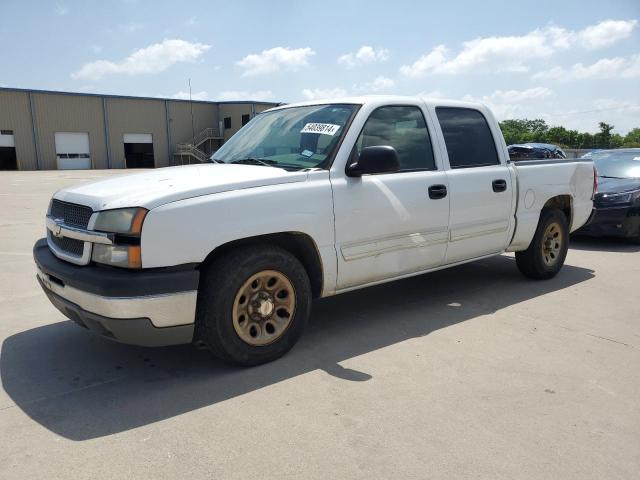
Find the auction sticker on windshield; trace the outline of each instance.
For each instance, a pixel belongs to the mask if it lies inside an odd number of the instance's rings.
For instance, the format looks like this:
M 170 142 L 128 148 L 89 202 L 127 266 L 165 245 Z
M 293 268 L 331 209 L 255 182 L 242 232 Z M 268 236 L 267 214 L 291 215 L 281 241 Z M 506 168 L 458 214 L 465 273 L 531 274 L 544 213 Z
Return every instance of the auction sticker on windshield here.
M 341 125 L 328 124 L 322 123 L 307 123 L 299 133 L 312 133 L 328 135 L 333 136 L 337 132 Z

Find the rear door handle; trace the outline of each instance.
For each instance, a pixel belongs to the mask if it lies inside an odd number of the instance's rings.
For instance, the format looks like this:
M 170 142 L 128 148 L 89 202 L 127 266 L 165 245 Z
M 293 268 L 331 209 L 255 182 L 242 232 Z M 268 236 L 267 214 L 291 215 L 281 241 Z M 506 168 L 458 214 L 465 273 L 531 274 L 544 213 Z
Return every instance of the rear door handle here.
M 492 182 L 492 187 L 494 192 L 503 192 L 507 190 L 507 184 L 506 180 L 502 179 L 497 179 Z
M 447 188 L 445 185 L 439 184 L 435 184 L 437 185 L 433 185 L 428 188 L 429 198 L 434 199 L 441 199 L 446 197 L 447 193 Z

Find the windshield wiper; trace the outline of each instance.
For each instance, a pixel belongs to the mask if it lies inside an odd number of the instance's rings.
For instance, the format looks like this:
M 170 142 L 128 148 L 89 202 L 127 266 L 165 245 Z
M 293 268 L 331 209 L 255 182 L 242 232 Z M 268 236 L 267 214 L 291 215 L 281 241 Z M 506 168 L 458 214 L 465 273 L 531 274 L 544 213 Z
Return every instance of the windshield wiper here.
M 272 167 L 276 167 L 277 169 L 278 162 L 271 160 L 255 158 L 249 157 L 251 158 L 246 158 L 232 161 L 231 164 L 241 164 L 262 165 Z
M 621 179 L 625 179 L 626 177 L 609 176 L 605 175 L 599 175 L 599 177 L 604 178 Z

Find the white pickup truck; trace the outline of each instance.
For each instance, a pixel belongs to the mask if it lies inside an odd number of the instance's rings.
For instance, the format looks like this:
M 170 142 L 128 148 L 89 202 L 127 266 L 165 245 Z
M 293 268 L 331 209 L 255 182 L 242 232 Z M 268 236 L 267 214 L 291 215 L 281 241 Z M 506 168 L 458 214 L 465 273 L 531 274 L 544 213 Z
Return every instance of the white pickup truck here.
M 135 173 L 63 189 L 54 194 L 46 218 L 46 237 L 33 246 L 39 281 L 52 303 L 69 318 L 92 331 L 118 341 L 149 346 L 203 342 L 222 360 L 250 366 L 278 358 L 293 346 L 305 328 L 313 299 L 444 268 L 514 250 L 518 267 L 527 276 L 539 280 L 553 277 L 564 264 L 570 232 L 584 225 L 593 210 L 594 174 L 592 162 L 559 160 L 511 162 L 498 124 L 486 106 L 472 103 L 404 97 L 376 96 L 284 105 L 257 115 L 212 156 L 210 163 Z

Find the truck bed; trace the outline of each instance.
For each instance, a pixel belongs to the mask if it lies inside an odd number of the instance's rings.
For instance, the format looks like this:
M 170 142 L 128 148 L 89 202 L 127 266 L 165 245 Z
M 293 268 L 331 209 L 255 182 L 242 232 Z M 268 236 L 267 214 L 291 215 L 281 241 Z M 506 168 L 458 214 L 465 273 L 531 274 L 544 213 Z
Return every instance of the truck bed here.
M 515 213 L 516 226 L 514 235 L 507 251 L 519 251 L 527 248 L 535 232 L 541 211 L 550 199 L 560 196 L 564 197 L 569 203 L 571 218 L 569 219 L 570 231 L 575 231 L 587 222 L 592 210 L 592 203 L 594 170 L 592 161 L 584 159 L 551 159 L 547 160 L 532 160 L 510 161 L 508 164 L 512 170 L 512 174 L 517 184 L 517 198 L 515 208 Z

